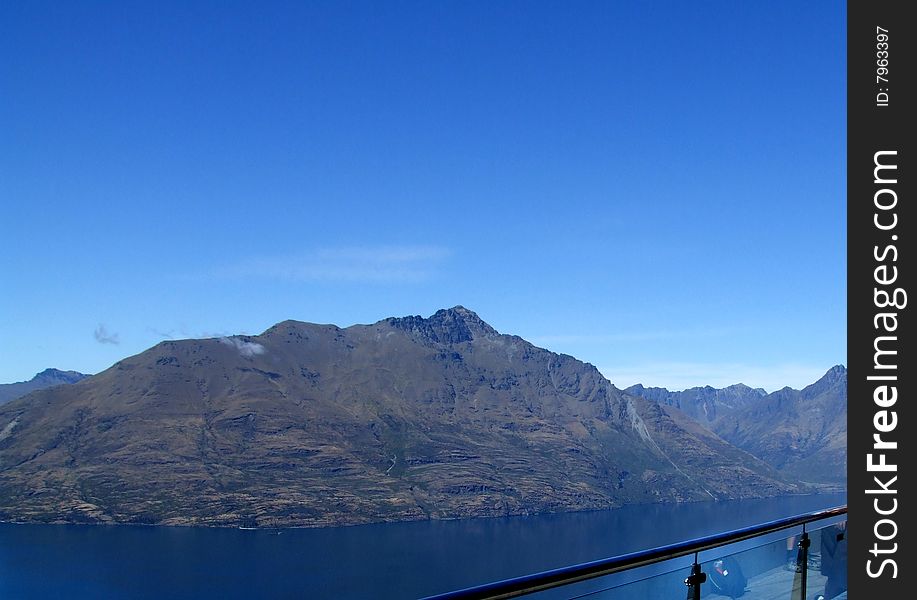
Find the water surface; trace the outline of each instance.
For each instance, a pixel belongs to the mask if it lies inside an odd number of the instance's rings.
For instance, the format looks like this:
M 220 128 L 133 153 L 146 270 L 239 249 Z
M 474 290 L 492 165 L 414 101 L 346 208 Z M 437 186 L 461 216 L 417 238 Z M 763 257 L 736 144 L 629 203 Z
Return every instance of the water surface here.
M 35 599 L 126 599 L 167 598 L 204 600 L 254 598 L 368 599 L 411 598 L 647 548 L 845 503 L 845 495 L 834 494 L 761 500 L 726 501 L 668 505 L 631 506 L 611 511 L 456 521 L 432 521 L 318 529 L 250 530 L 173 527 L 16 525 L 0 524 L 0 598 Z

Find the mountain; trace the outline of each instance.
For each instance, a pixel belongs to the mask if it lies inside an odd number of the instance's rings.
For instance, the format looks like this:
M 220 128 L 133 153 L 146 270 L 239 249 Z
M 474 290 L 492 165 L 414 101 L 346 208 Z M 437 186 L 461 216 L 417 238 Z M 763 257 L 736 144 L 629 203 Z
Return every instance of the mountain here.
M 0 384 L 0 405 L 25 395 L 33 391 L 57 385 L 75 383 L 89 376 L 75 371 L 63 371 L 53 368 L 49 368 L 35 375 L 32 379 L 28 381 L 6 384 Z
M 500 334 L 471 311 L 459 306 L 426 317 L 412 316 L 345 328 L 285 320 L 259 335 L 163 342 L 78 384 L 41 390 L 0 407 L 0 520 L 52 522 L 116 522 L 219 525 L 310 526 L 437 518 L 461 518 L 609 508 L 630 503 L 776 495 L 801 491 L 765 463 L 732 446 L 684 416 L 614 388 L 593 366 L 534 346 L 519 337 Z
M 758 388 L 751 388 L 743 384 L 738 384 L 719 389 L 708 386 L 691 388 L 683 391 L 672 392 L 664 388 L 654 387 L 647 388 L 639 383 L 626 389 L 628 393 L 646 398 L 662 404 L 675 407 L 694 419 L 705 424 L 714 423 L 718 418 L 732 413 L 757 402 L 766 395 L 765 390 Z
M 847 369 L 842 366 L 834 366 L 816 382 L 800 390 L 785 388 L 768 395 L 758 402 L 717 420 L 713 428 L 721 437 L 757 456 L 787 475 L 807 482 L 845 485 L 847 453 Z
M 829 369 L 821 379 L 799 391 L 787 387 L 769 394 L 740 385 L 718 390 L 711 388 L 696 388 L 682 392 L 669 392 L 662 388 L 648 388 L 633 386 L 627 390 L 667 406 L 674 406 L 695 419 L 723 439 L 763 460 L 790 478 L 824 486 L 846 486 L 847 438 L 847 369 L 839 365 Z

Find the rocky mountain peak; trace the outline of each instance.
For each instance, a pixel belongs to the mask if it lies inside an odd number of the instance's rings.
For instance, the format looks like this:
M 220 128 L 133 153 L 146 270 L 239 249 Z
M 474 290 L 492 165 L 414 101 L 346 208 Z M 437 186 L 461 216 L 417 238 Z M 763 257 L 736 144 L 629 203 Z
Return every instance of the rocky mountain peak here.
M 767 395 L 766 389 L 758 388 L 753 388 L 743 383 L 738 383 L 726 387 L 721 390 L 736 395 L 746 396 L 747 395 L 752 396 L 757 395 L 762 397 Z
M 841 365 L 836 365 L 831 367 L 822 378 L 823 380 L 834 381 L 842 380 L 846 380 L 847 374 L 847 370 L 845 366 Z
M 833 388 L 842 387 L 846 388 L 847 378 L 847 369 L 842 365 L 835 365 L 828 370 L 820 379 L 802 390 L 803 397 L 809 398 L 817 396 L 824 393 Z
M 64 371 L 54 368 L 49 368 L 42 371 L 35 376 L 32 381 L 62 382 L 63 383 L 74 383 L 87 377 L 87 375 L 74 371 Z
M 25 395 L 33 391 L 56 385 L 76 383 L 90 376 L 74 371 L 64 371 L 53 368 L 48 368 L 35 375 L 31 380 L 7 384 L 0 384 L 0 404 L 7 402 Z
M 429 342 L 448 344 L 453 344 L 471 341 L 478 338 L 498 335 L 497 331 L 483 320 L 474 312 L 459 305 L 452 308 L 439 310 L 428 318 L 417 316 L 411 316 L 396 318 L 390 318 L 383 321 L 391 326 L 417 335 Z

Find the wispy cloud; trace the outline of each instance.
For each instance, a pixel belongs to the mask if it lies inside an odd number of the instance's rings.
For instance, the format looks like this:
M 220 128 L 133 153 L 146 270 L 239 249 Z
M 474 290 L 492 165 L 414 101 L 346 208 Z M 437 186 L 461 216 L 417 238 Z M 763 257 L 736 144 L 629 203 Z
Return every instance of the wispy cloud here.
M 244 357 L 250 358 L 254 356 L 263 354 L 267 351 L 264 346 L 258 343 L 243 340 L 236 337 L 220 337 L 219 341 L 227 345 L 232 346 Z
M 109 332 L 104 324 L 99 324 L 93 334 L 96 341 L 102 344 L 111 344 L 116 345 L 120 343 L 119 335 L 115 332 Z
M 266 352 L 266 348 L 261 344 L 254 342 L 248 341 L 237 335 L 230 335 L 226 333 L 215 333 L 209 332 L 191 333 L 184 325 L 175 329 L 163 330 L 152 327 L 147 328 L 148 331 L 162 338 L 171 340 L 179 337 L 183 339 L 216 339 L 221 343 L 235 348 L 243 357 L 250 358 L 254 356 L 261 355 Z M 242 336 L 247 335 L 243 332 Z
M 289 281 L 383 283 L 415 282 L 428 279 L 433 276 L 446 258 L 451 254 L 448 249 L 436 246 L 362 246 L 358 247 L 325 248 L 303 254 L 253 258 L 216 270 L 217 278 L 240 279 L 272 279 Z
M 148 331 L 158 337 L 169 340 L 177 338 L 175 330 L 171 330 L 165 331 L 152 327 L 147 327 Z
M 759 366 L 735 363 L 659 362 L 630 365 L 608 366 L 600 367 L 600 371 L 618 387 L 623 388 L 639 383 L 649 387 L 665 387 L 672 391 L 678 391 L 693 387 L 708 385 L 719 388 L 738 383 L 743 383 L 755 388 L 762 388 L 770 392 L 787 386 L 800 389 L 818 380 L 832 365 L 817 366 L 794 364 L 783 364 L 767 366 Z
M 160 338 L 168 340 L 183 339 L 203 339 L 228 337 L 233 334 L 225 331 L 217 332 L 199 331 L 195 331 L 184 325 L 166 329 L 150 326 L 146 327 L 146 331 Z M 245 331 L 238 331 L 234 335 L 248 335 Z

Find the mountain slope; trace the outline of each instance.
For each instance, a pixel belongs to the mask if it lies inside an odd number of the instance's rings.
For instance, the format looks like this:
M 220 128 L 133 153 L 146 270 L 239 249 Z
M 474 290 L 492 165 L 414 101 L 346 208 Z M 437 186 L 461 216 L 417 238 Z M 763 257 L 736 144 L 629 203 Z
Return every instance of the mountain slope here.
M 63 371 L 53 368 L 49 368 L 35 375 L 32 379 L 28 381 L 6 384 L 0 384 L 0 405 L 37 390 L 58 385 L 75 383 L 89 376 L 75 371 Z
M 0 520 L 137 522 L 179 524 L 325 525 L 413 519 L 487 516 L 607 508 L 625 503 L 768 495 L 799 491 L 768 467 L 707 434 L 697 435 L 657 405 L 616 390 L 593 366 L 536 347 L 516 336 L 501 335 L 467 309 L 456 307 L 428 317 L 395 318 L 346 328 L 285 320 L 257 336 L 164 342 L 81 383 L 39 391 L 0 408 Z

